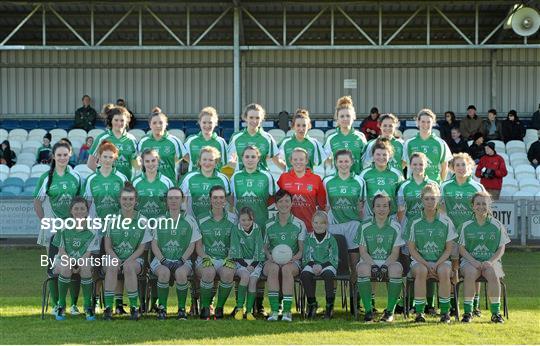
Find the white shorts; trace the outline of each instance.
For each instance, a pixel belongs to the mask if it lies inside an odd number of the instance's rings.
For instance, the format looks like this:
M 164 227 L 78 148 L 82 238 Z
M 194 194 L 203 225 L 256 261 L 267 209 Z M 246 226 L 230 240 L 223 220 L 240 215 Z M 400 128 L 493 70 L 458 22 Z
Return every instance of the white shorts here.
M 239 273 L 242 272 L 248 272 L 251 279 L 252 277 L 257 279 L 261 276 L 262 270 L 262 265 L 257 265 L 251 273 L 249 273 L 246 267 L 244 267 L 238 263 L 237 264 L 235 274 L 237 276 L 239 276 Z M 251 261 L 247 260 L 246 261 L 249 265 Z
M 350 221 L 346 223 L 336 224 L 332 224 L 328 226 L 328 231 L 330 234 L 341 235 L 345 237 L 347 244 L 348 250 L 357 249 L 359 246 L 354 241 L 356 237 L 358 228 L 361 222 L 358 221 Z
M 331 266 L 327 266 L 323 268 L 322 267 L 321 274 L 325 271 L 330 271 L 335 275 L 337 275 L 337 271 L 335 267 Z M 307 272 L 313 273 L 313 269 L 312 266 L 308 265 L 307 265 L 303 268 L 302 272 L 306 271 Z
M 158 259 L 154 257 L 154 258 L 150 264 L 150 268 L 153 273 L 157 275 L 156 271 L 159 266 L 161 265 L 160 261 L 156 260 Z M 192 273 L 192 262 L 189 260 L 185 262 L 184 263 L 181 267 L 181 268 L 185 268 L 188 269 L 188 275 Z
M 225 260 L 226 259 L 212 259 L 213 265 L 215 270 L 217 271 L 224 266 Z M 203 259 L 201 257 L 197 257 L 195 264 L 195 267 L 198 268 L 202 268 L 202 263 Z
M 493 266 L 495 273 L 498 278 L 503 278 L 505 275 L 504 271 L 503 271 L 501 262 L 499 261 L 497 261 L 497 262 L 493 264 Z M 460 265 L 460 269 L 462 269 L 465 265 L 469 263 L 466 259 L 462 258 L 461 261 Z M 460 276 L 463 276 L 462 272 L 461 274 L 460 272 Z
M 420 263 L 412 259 L 411 263 L 411 267 L 410 265 L 411 270 L 409 272 L 411 277 L 414 277 L 413 274 L 412 268 L 416 265 Z M 443 264 L 447 264 L 451 269 L 451 261 L 447 260 L 448 261 L 444 261 Z M 432 276 L 431 277 L 428 273 L 428 278 L 431 278 Z M 434 262 L 427 262 L 430 263 L 436 263 Z
M 384 265 L 386 261 L 384 260 L 373 260 L 375 264 L 376 265 L 380 267 L 380 266 Z M 358 263 L 359 264 L 365 262 L 362 259 L 361 257 Z
M 291 262 L 296 265 L 300 272 L 302 270 L 301 263 L 302 262 L 298 260 L 295 260 Z M 279 265 L 279 264 L 277 265 L 281 268 L 283 265 Z M 267 261 L 266 260 L 265 265 L 269 262 Z M 273 263 L 275 263 L 274 261 Z

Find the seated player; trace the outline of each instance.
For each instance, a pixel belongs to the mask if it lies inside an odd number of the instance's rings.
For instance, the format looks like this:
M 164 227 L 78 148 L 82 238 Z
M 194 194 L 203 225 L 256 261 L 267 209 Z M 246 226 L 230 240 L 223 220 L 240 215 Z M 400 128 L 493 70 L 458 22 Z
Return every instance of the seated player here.
M 411 265 L 412 274 L 415 279 L 414 287 L 415 305 L 417 312 L 415 322 L 425 322 L 424 311 L 426 303 L 426 285 L 427 279 L 433 278 L 438 280 L 439 285 L 439 304 L 441 311 L 440 322 L 449 323 L 450 319 L 449 308 L 450 310 L 451 264 L 449 257 L 453 248 L 454 240 L 457 236 L 452 222 L 447 216 L 438 212 L 438 205 L 441 197 L 439 187 L 434 183 L 429 183 L 422 189 L 421 196 L 423 210 L 420 217 L 411 220 L 408 232 L 408 247 L 413 260 Z
M 505 251 L 505 247 L 510 241 L 505 228 L 499 221 L 492 216 L 491 206 L 492 202 L 491 197 L 486 191 L 476 192 L 472 199 L 472 203 L 474 215 L 473 219 L 466 222 L 462 225 L 459 240 L 461 259 L 460 271 L 464 278 L 464 314 L 461 322 L 469 323 L 472 318 L 473 299 L 475 292 L 475 282 L 481 276 L 487 280 L 487 294 L 490 300 L 491 321 L 495 323 L 503 323 L 504 321 L 500 313 L 500 297 L 501 291 L 500 278 L 505 277 L 502 268 L 501 259 Z
M 328 215 L 323 211 L 317 211 L 312 218 L 312 223 L 314 231 L 305 239 L 302 263 L 304 267 L 300 275 L 301 280 L 305 290 L 308 304 L 307 317 L 311 319 L 315 318 L 318 305 L 316 299 L 316 284 L 315 277 L 318 276 L 322 277 L 325 283 L 326 301 L 325 319 L 332 319 L 335 298 L 334 287 L 334 281 L 337 273 L 338 261 L 338 247 L 336 239 L 330 234 L 328 229 L 329 225 Z
M 257 283 L 261 274 L 265 258 L 263 249 L 264 245 L 262 233 L 262 230 L 255 221 L 255 216 L 253 210 L 248 207 L 243 207 L 239 213 L 239 222 L 237 227 L 232 230 L 231 237 L 231 245 L 229 254 L 229 258 L 233 259 L 236 263 L 236 270 L 235 275 L 240 278 L 237 297 L 236 306 L 232 314 L 235 319 L 240 320 L 244 319 L 251 320 L 256 320 L 252 313 L 256 295 Z M 246 301 L 246 293 L 247 295 L 247 304 Z
M 376 278 L 381 281 L 388 281 L 388 297 L 387 306 L 380 322 L 391 322 L 394 318 L 394 310 L 402 288 L 402 265 L 397 261 L 399 256 L 400 248 L 404 243 L 400 236 L 401 232 L 399 224 L 389 218 L 391 207 L 390 197 L 378 193 L 373 199 L 371 207 L 374 215 L 372 219 L 359 226 L 356 241 L 359 245 L 361 261 L 357 264 L 357 281 L 358 291 L 365 308 L 365 322 L 371 322 L 374 318 L 372 300 L 371 278 Z
M 167 191 L 167 207 L 168 211 L 165 216 L 166 219 L 173 221 L 172 225 L 168 222 L 155 230 L 154 237 L 152 241 L 152 251 L 155 256 L 150 265 L 151 270 L 158 278 L 158 297 L 159 303 L 157 315 L 158 320 L 165 320 L 167 315 L 167 303 L 169 292 L 169 284 L 172 275 L 176 284 L 176 290 L 178 301 L 178 311 L 177 318 L 180 320 L 186 320 L 187 316 L 185 308 L 189 284 L 188 277 L 192 272 L 192 267 L 191 256 L 195 248 L 195 242 L 202 238 L 197 223 L 193 217 L 189 215 L 181 213 L 181 208 L 183 201 L 183 193 L 179 188 L 173 187 Z

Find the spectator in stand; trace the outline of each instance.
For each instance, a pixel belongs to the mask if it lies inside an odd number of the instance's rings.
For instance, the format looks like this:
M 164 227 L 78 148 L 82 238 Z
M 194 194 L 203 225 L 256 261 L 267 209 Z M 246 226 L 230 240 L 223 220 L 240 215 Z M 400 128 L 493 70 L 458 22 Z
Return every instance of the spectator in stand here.
M 460 123 L 460 130 L 464 139 L 468 140 L 472 139 L 477 132 L 481 132 L 482 128 L 482 119 L 477 115 L 476 111 L 476 107 L 473 105 L 469 105 L 467 109 L 467 115 Z
M 362 121 L 360 130 L 363 132 L 366 137 L 367 141 L 377 138 L 381 134 L 381 130 L 378 123 L 378 119 L 380 114 L 377 107 L 372 107 L 368 116 Z
M 507 169 L 503 158 L 495 152 L 495 144 L 492 142 L 488 142 L 485 146 L 485 154 L 478 163 L 475 175 L 481 179 L 480 182 L 491 195 L 494 200 L 498 200 L 502 185 L 502 180 L 507 174 Z
M 79 152 L 78 163 L 81 164 L 86 164 L 88 160 L 89 156 L 89 151 L 93 144 L 94 138 L 90 136 L 86 138 L 85 142 L 81 147 Z
M 116 105 L 119 106 L 126 108 L 126 109 L 131 116 L 128 126 L 128 129 L 133 129 L 135 126 L 136 120 L 133 112 L 127 108 L 127 106 L 125 100 L 121 98 L 120 98 L 116 100 Z
M 526 131 L 525 127 L 523 125 L 520 121 L 515 110 L 510 110 L 507 115 L 507 119 L 503 121 L 503 131 L 502 131 L 504 142 L 506 143 L 512 140 L 517 140 L 522 141 L 525 135 Z
M 537 129 L 535 130 L 540 130 L 540 104 L 538 104 L 538 108 L 532 115 L 531 124 L 530 128 Z
M 453 128 L 459 128 L 459 122 L 456 118 L 455 113 L 452 111 L 447 111 L 444 113 L 445 119 L 440 121 L 439 122 L 440 139 L 441 138 L 444 140 L 450 145 L 450 143 L 452 139 L 451 132 Z
M 468 153 L 469 151 L 469 146 L 467 142 L 461 135 L 460 129 L 457 127 L 455 127 L 451 129 L 451 138 L 449 142 L 448 141 L 448 145 L 452 153 L 452 154 L 461 152 Z
M 36 162 L 39 164 L 50 164 L 51 160 L 52 149 L 51 144 L 51 139 L 52 137 L 50 133 L 47 133 L 43 138 L 42 146 L 37 150 L 36 157 Z
M 74 124 L 73 128 L 79 128 L 84 130 L 89 131 L 95 128 L 95 123 L 98 115 L 95 109 L 91 107 L 91 98 L 87 95 L 83 95 L 82 100 L 83 106 L 76 110 L 75 115 Z
M 478 163 L 481 157 L 485 155 L 484 142 L 484 138 L 482 134 L 483 133 L 477 132 L 473 137 L 473 142 L 471 146 L 469 148 L 469 154 L 476 164 L 477 163 Z
M 529 149 L 527 154 L 528 158 L 531 163 L 535 168 L 539 166 L 540 164 L 540 129 L 538 133 L 539 135 L 539 140 L 533 143 L 532 144 Z
M 17 161 L 17 157 L 15 152 L 10 148 L 10 144 L 8 140 L 4 140 L 1 144 L 0 153 L 0 164 L 4 164 L 11 168 L 16 162 Z
M 496 140 L 503 140 L 502 131 L 502 122 L 496 118 L 497 113 L 495 109 L 490 109 L 488 112 L 488 119 L 483 121 L 482 132 L 485 137 L 485 141 Z

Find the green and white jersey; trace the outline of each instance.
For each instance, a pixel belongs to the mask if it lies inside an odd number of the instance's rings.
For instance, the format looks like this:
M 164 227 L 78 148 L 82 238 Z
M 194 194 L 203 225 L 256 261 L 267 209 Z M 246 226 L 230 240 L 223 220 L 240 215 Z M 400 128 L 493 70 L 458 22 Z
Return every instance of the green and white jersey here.
M 415 244 L 417 250 L 424 260 L 431 262 L 437 262 L 444 252 L 446 246 L 446 242 L 451 241 L 457 238 L 457 234 L 451 221 L 445 214 L 437 214 L 433 222 L 430 222 L 422 215 L 411 222 L 410 227 L 407 233 L 403 232 L 403 238 L 407 237 L 407 240 Z
M 483 225 L 479 225 L 475 218 L 464 223 L 461 229 L 459 240 L 459 244 L 465 247 L 468 253 L 475 259 L 480 262 L 489 260 L 494 255 L 498 248 L 510 242 L 507 232 L 501 222 L 489 215 L 488 217 Z
M 328 176 L 324 178 L 323 182 L 327 195 L 327 203 L 330 207 L 329 215 L 329 219 L 332 224 L 340 224 L 355 220 L 360 221 L 358 202 L 365 200 L 366 189 L 364 180 L 352 172 L 347 179 L 342 179 L 336 171 L 336 174 L 332 176 Z
M 88 230 L 65 229 L 55 236 L 53 244 L 64 249 L 69 257 L 76 259 L 83 257 L 86 252 L 99 251 L 100 247 L 100 239 L 95 232 Z M 60 239 L 58 244 L 54 244 L 57 237 Z
M 238 162 L 236 166 L 236 171 L 243 169 L 243 164 L 241 158 L 244 151 L 247 146 L 252 145 L 259 149 L 261 156 L 259 164 L 259 169 L 263 170 L 267 170 L 267 165 L 266 160 L 269 158 L 275 157 L 279 152 L 276 142 L 272 136 L 261 128 L 258 131 L 254 136 L 250 135 L 247 128 L 237 133 L 236 133 L 231 137 L 227 151 L 229 156 L 229 161 L 235 154 L 238 158 Z
M 366 200 L 365 207 L 366 215 L 373 215 L 372 206 L 373 198 L 379 194 L 389 196 L 391 201 L 391 208 L 390 215 L 395 214 L 397 211 L 396 195 L 400 185 L 404 179 L 401 172 L 389 166 L 385 170 L 379 171 L 373 164 L 373 166 L 361 172 L 360 177 L 365 181 L 366 191 Z
M 473 217 L 472 202 L 472 197 L 478 192 L 485 191 L 484 186 L 469 177 L 462 185 L 458 184 L 456 178 L 454 177 L 441 184 L 441 193 L 446 209 L 446 213 L 450 218 L 457 229 L 460 229 L 462 225 Z
M 158 247 L 165 258 L 171 260 L 176 260 L 180 259 L 191 244 L 201 239 L 201 234 L 197 223 L 193 217 L 187 214 L 185 215 L 179 215 L 179 219 L 170 219 L 173 223 L 168 222 L 163 224 L 155 230 L 153 238 L 157 243 Z M 170 214 L 167 213 L 163 218 L 171 218 Z
M 216 166 L 219 171 L 223 166 L 227 164 L 227 144 L 225 140 L 214 132 L 209 140 L 206 140 L 200 131 L 197 135 L 193 135 L 187 138 L 184 145 L 186 152 L 189 156 L 189 166 L 188 170 L 191 171 L 196 170 L 198 161 L 200 156 L 200 152 L 203 147 L 208 146 L 216 148 L 220 152 L 221 156 L 220 163 Z
M 279 151 L 279 156 L 285 161 L 286 165 L 286 171 L 290 170 L 292 167 L 290 160 L 291 155 L 294 149 L 299 147 L 305 149 L 308 153 L 309 157 L 309 161 L 307 167 L 313 170 L 314 167 L 319 165 L 323 163 L 326 159 L 326 153 L 323 148 L 321 144 L 317 139 L 313 138 L 306 134 L 305 138 L 301 141 L 297 139 L 295 135 L 293 135 L 284 139 L 281 144 Z
M 340 128 L 338 127 L 335 132 L 328 136 L 324 145 L 324 149 L 328 158 L 332 156 L 340 149 L 347 149 L 351 151 L 353 156 L 353 165 L 351 169 L 353 173 L 359 174 L 362 169 L 362 156 L 367 142 L 365 136 L 362 132 L 352 129 L 346 136 L 342 133 Z
M 403 173 L 403 167 L 402 163 L 403 159 L 403 149 L 404 143 L 402 139 L 397 139 L 393 137 L 391 138 L 390 143 L 393 148 L 394 152 L 393 156 L 390 158 L 389 165 L 394 168 Z M 373 146 L 378 139 L 373 139 L 368 142 L 362 158 L 363 167 L 364 169 L 370 167 L 373 162 L 372 150 Z
M 153 136 L 153 133 L 149 133 L 140 140 L 138 147 L 139 154 L 141 154 L 144 150 L 149 148 L 154 149 L 157 151 L 160 157 L 159 171 L 171 180 L 176 185 L 178 180 L 176 170 L 176 162 L 186 154 L 186 151 L 183 145 L 179 139 L 165 131 L 164 135 L 158 140 Z
M 104 140 L 108 141 L 115 145 L 119 151 L 119 156 L 115 163 L 115 167 L 130 180 L 131 180 L 133 172 L 132 161 L 137 158 L 137 140 L 133 135 L 125 131 L 119 139 L 113 133 L 111 129 L 107 129 L 106 131 L 97 136 L 93 143 L 93 144 L 89 151 L 89 155 L 92 155 L 98 158 L 98 151 L 99 147 Z
M 355 242 L 356 243 L 367 248 L 368 254 L 376 261 L 385 261 L 391 254 L 394 247 L 399 247 L 405 244 L 402 238 L 399 224 L 395 221 L 388 219 L 382 227 L 378 226 L 374 218 L 373 218 L 368 221 L 359 225 Z
M 338 247 L 336 239 L 331 234 L 327 232 L 325 237 L 320 242 L 316 237 L 314 232 L 307 236 L 304 245 L 302 262 L 303 266 L 309 265 L 307 263 L 314 262 L 317 264 L 322 265 L 329 262 L 334 268 L 338 269 Z
M 265 230 L 266 231 L 264 241 L 270 253 L 274 247 L 281 244 L 288 245 L 292 250 L 293 255 L 299 251 L 298 241 L 305 241 L 307 231 L 304 222 L 291 214 L 285 225 L 281 225 L 279 221 L 279 215 L 276 214 L 266 225 Z
M 209 192 L 212 187 L 219 185 L 225 188 L 226 194 L 230 194 L 229 182 L 226 175 L 215 170 L 213 175 L 210 177 L 206 177 L 199 171 L 194 171 L 185 175 L 180 185 L 180 188 L 187 199 L 187 213 L 193 216 L 198 220 L 202 215 L 207 214 L 211 207 L 210 204 Z
M 69 166 L 65 169 L 63 176 L 59 176 L 55 169 L 52 176 L 52 181 L 49 189 L 47 192 L 47 186 L 49 179 L 49 171 L 42 174 L 37 183 L 33 194 L 35 199 L 40 200 L 43 204 L 44 216 L 51 218 L 60 218 L 64 219 L 70 217 L 70 207 L 73 197 L 79 195 L 81 190 L 81 179 L 78 173 Z
M 123 220 L 127 219 L 121 215 L 119 226 L 116 222 L 112 228 L 110 223 L 108 223 L 105 228 L 105 236 L 110 238 L 113 250 L 117 256 L 122 261 L 124 261 L 130 257 L 138 248 L 142 244 L 149 243 L 152 239 L 152 230 L 146 225 L 147 221 L 142 214 L 137 213 L 133 219 L 128 223 L 126 228 L 122 227 Z
M 126 176 L 116 169 L 114 167 L 110 174 L 106 177 L 101 174 L 100 168 L 97 168 L 95 172 L 88 177 L 85 184 L 84 194 L 84 198 L 91 201 L 90 214 L 92 216 L 96 216 L 103 219 L 110 214 L 117 214 L 120 209 L 119 199 L 121 190 L 125 185 L 128 180 Z
M 207 215 L 201 218 L 199 222 L 199 227 L 202 237 L 202 242 L 205 253 L 213 259 L 226 259 L 229 253 L 231 242 L 231 234 L 237 223 L 236 215 L 230 212 L 224 211 L 224 216 L 220 220 L 216 220 L 211 213 L 207 213 Z
M 175 186 L 172 180 L 163 174 L 158 172 L 156 178 L 151 182 L 148 181 L 147 175 L 144 172 L 133 181 L 133 185 L 137 191 L 138 195 L 138 208 L 143 215 L 148 218 L 156 218 L 165 214 L 167 210 L 166 201 L 166 195 L 170 188 Z
M 253 210 L 255 217 L 255 221 L 260 227 L 264 227 L 269 218 L 268 207 L 269 198 L 275 194 L 277 186 L 270 172 L 257 170 L 253 173 L 249 173 L 244 169 L 233 174 L 230 182 L 231 188 L 231 192 L 234 198 L 234 206 L 238 212 L 244 207 L 249 207 Z
M 438 185 L 438 183 L 430 179 L 426 176 L 423 181 L 419 185 L 415 180 L 412 176 L 403 182 L 400 186 L 397 193 L 398 205 L 398 210 L 405 210 L 405 216 L 409 219 L 415 218 L 420 216 L 423 208 L 421 197 L 421 191 L 428 183 L 432 183 Z
M 410 156 L 415 152 L 422 152 L 427 156 L 428 162 L 426 169 L 426 176 L 440 183 L 441 179 L 440 175 L 441 171 L 441 165 L 446 162 L 450 161 L 452 158 L 452 154 L 446 142 L 437 136 L 432 134 L 425 140 L 420 137 L 418 133 L 416 136 L 407 140 L 404 145 L 403 154 L 403 160 L 408 164 L 410 160 Z
M 240 224 L 238 226 L 232 229 L 230 247 L 229 258 L 234 259 L 241 259 L 260 262 L 265 260 L 264 245 L 262 229 L 254 222 L 251 232 L 247 233 Z

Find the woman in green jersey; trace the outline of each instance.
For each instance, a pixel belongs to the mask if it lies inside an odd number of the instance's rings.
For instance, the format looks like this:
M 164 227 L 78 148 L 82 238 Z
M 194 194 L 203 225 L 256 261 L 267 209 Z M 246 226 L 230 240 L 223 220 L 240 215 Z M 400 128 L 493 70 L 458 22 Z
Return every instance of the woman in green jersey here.
M 90 150 L 87 165 L 94 172 L 98 166 L 99 162 L 98 149 L 103 141 L 107 140 L 116 146 L 119 152 L 118 159 L 114 166 L 131 181 L 133 169 L 138 167 L 137 156 L 137 142 L 134 136 L 127 132 L 129 121 L 131 116 L 127 109 L 123 107 L 110 104 L 106 104 L 103 110 L 107 127 L 106 131 L 96 137 Z
M 242 207 L 239 212 L 239 219 L 238 226 L 233 229 L 231 235 L 231 244 L 229 252 L 229 258 L 233 259 L 236 263 L 236 268 L 235 275 L 239 278 L 238 291 L 235 310 L 234 308 L 232 315 L 237 320 L 247 319 L 248 320 L 256 320 L 252 313 L 256 295 L 257 284 L 261 273 L 265 257 L 263 249 L 264 244 L 263 239 L 262 230 L 255 221 L 255 216 L 253 210 L 248 207 Z
M 169 284 L 171 280 L 175 283 L 178 302 L 178 308 L 177 319 L 182 320 L 186 320 L 187 316 L 185 308 L 189 285 L 188 278 L 192 273 L 192 266 L 191 257 L 195 248 L 195 244 L 201 237 L 197 223 L 193 217 L 182 213 L 181 208 L 183 201 L 183 195 L 181 189 L 172 186 L 167 193 L 167 206 L 168 212 L 161 220 L 167 219 L 165 224 L 160 227 L 156 228 L 152 242 L 152 251 L 155 256 L 150 265 L 151 270 L 158 277 L 158 295 L 159 303 L 157 315 L 158 320 L 165 320 L 167 315 L 167 304 L 169 293 Z
M 502 268 L 501 259 L 505 251 L 505 247 L 510 241 L 505 228 L 498 220 L 493 217 L 491 209 L 492 200 L 490 195 L 486 191 L 476 192 L 472 199 L 472 205 L 474 213 L 473 219 L 466 222 L 462 225 L 459 238 L 460 252 L 462 259 L 460 271 L 464 278 L 464 314 L 461 322 L 470 322 L 472 317 L 473 297 L 475 293 L 475 282 L 481 276 L 487 280 L 488 296 L 490 300 L 491 321 L 495 323 L 503 323 L 504 321 L 500 313 L 500 299 L 501 289 L 500 280 L 504 275 Z
M 206 146 L 210 146 L 216 148 L 220 153 L 221 159 L 217 166 L 219 171 L 227 162 L 227 142 L 214 131 L 218 123 L 218 114 L 215 108 L 210 106 L 204 108 L 200 111 L 198 121 L 200 129 L 200 132 L 187 138 L 185 142 L 185 148 L 186 152 L 184 156 L 185 161 L 189 162 L 189 166 L 188 170 L 191 171 L 197 168 L 201 149 Z
M 399 125 L 399 119 L 394 115 L 390 113 L 383 114 L 378 117 L 378 125 L 381 130 L 381 134 L 378 138 L 388 138 L 393 149 L 393 155 L 390 160 L 389 165 L 394 168 L 402 172 L 405 165 L 402 158 L 403 154 L 403 140 L 394 137 L 395 132 Z M 368 168 L 373 161 L 371 150 L 373 145 L 376 141 L 376 138 L 368 142 L 362 158 L 363 168 Z
M 337 128 L 336 132 L 328 136 L 325 143 L 324 148 L 329 159 L 333 157 L 338 150 L 343 149 L 347 149 L 351 151 L 354 159 L 353 164 L 352 171 L 358 175 L 362 169 L 362 156 L 367 142 L 364 134 L 361 132 L 353 128 L 353 123 L 356 118 L 356 114 L 352 99 L 350 96 L 343 96 L 337 100 L 334 118 L 337 123 Z
M 79 274 L 81 278 L 81 285 L 83 289 L 84 299 L 84 309 L 86 316 L 86 320 L 90 321 L 95 320 L 94 308 L 92 306 L 92 290 L 93 286 L 92 273 L 92 268 L 90 260 L 91 252 L 99 249 L 99 239 L 95 232 L 86 228 L 86 220 L 88 216 L 88 205 L 86 200 L 80 196 L 76 196 L 72 201 L 70 209 L 71 218 L 82 224 L 72 229 L 64 229 L 57 235 L 53 241 L 58 247 L 58 255 L 55 257 L 54 274 L 59 275 L 58 283 L 59 293 L 57 320 L 65 320 L 66 297 L 68 289 L 71 289 L 71 278 L 73 274 Z M 77 264 L 73 266 L 73 261 L 77 261 Z
M 141 153 L 146 149 L 155 149 L 159 155 L 159 171 L 168 178 L 176 185 L 178 180 L 176 166 L 185 154 L 185 148 L 179 139 L 167 132 L 168 121 L 168 117 L 164 114 L 160 108 L 156 107 L 152 110 L 149 120 L 149 125 L 151 132 L 142 138 L 138 145 L 138 152 Z
M 283 313 L 282 320 L 292 322 L 292 315 L 291 310 L 294 287 L 294 279 L 300 272 L 303 249 L 303 245 L 307 232 L 305 223 L 291 213 L 292 205 L 292 196 L 287 190 L 279 190 L 275 196 L 276 207 L 278 212 L 275 217 L 266 224 L 265 244 L 264 249 L 267 260 L 262 271 L 267 277 L 268 295 L 272 312 L 267 321 L 278 321 L 279 299 L 279 293 L 282 292 L 283 296 Z M 280 265 L 274 262 L 271 254 L 274 247 L 284 244 L 290 247 L 293 255 L 291 260 L 287 264 Z
M 141 157 L 143 169 L 142 174 L 133 181 L 133 185 L 137 191 L 139 198 L 139 209 L 144 216 L 148 218 L 157 218 L 164 215 L 166 211 L 166 205 L 165 198 L 167 191 L 175 185 L 172 180 L 160 172 L 158 168 L 160 164 L 160 155 L 156 149 L 147 148 L 142 151 Z
M 105 269 L 105 278 L 104 282 L 105 294 L 105 301 L 104 320 L 112 320 L 112 308 L 117 282 L 118 274 L 122 273 L 124 277 L 124 286 L 128 295 L 130 306 L 130 320 L 139 320 L 139 309 L 138 300 L 139 294 L 137 277 L 143 267 L 144 261 L 142 257 L 146 247 L 146 244 L 152 240 L 152 232 L 146 218 L 135 209 L 137 202 L 137 192 L 133 186 L 128 183 L 121 189 L 120 196 L 120 214 L 119 222 L 110 222 L 106 225 L 105 240 L 105 251 L 109 261 L 108 265 Z
M 424 309 L 426 302 L 426 281 L 431 278 L 438 280 L 439 294 L 439 305 L 441 309 L 440 323 L 450 323 L 449 311 L 450 307 L 451 273 L 451 265 L 449 257 L 453 248 L 454 240 L 457 236 L 452 222 L 446 215 L 439 213 L 438 206 L 440 199 L 440 189 L 436 183 L 429 183 L 422 189 L 420 198 L 423 206 L 421 216 L 411 220 L 409 228 L 408 247 L 413 261 L 411 265 L 412 274 L 415 279 L 414 284 L 414 300 L 416 311 L 415 322 L 425 322 Z

